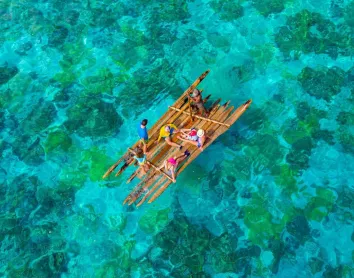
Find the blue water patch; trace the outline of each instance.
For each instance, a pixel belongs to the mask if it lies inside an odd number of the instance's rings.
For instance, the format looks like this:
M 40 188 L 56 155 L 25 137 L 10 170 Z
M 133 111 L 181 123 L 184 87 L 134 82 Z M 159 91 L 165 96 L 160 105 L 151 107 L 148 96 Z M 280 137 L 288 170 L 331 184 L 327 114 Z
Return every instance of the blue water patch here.
M 354 1 L 247 0 L 133 1 L 17 1 L 3 0 L 0 5 L 0 190 L 2 198 L 0 204 L 0 277 L 290 277 L 354 277 L 354 178 L 354 70 L 352 58 L 354 54 Z M 117 161 L 138 138 L 136 126 L 144 118 L 149 120 L 148 129 L 157 121 L 191 83 L 208 68 L 212 71 L 199 86 L 206 95 L 212 94 L 211 102 L 222 97 L 222 104 L 228 100 L 236 107 L 252 98 L 253 104 L 231 128 L 198 156 L 154 203 L 138 207 L 121 205 L 138 181 L 125 184 L 135 167 L 130 167 L 118 177 L 101 178 L 107 169 Z

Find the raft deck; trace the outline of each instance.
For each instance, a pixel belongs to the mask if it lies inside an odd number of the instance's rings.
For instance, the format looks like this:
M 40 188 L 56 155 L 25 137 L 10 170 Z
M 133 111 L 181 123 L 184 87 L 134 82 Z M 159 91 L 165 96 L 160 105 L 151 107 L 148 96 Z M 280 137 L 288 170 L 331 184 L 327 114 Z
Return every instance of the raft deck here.
M 123 204 L 131 205 L 135 203 L 137 207 L 143 204 L 147 199 L 150 204 L 165 191 L 172 182 L 172 178 L 163 170 L 158 170 L 165 160 L 171 157 L 180 155 L 187 149 L 191 155 L 179 164 L 176 174 L 176 181 L 178 177 L 189 164 L 203 152 L 192 144 L 179 140 L 175 134 L 172 140 L 183 146 L 183 151 L 169 145 L 163 139 L 156 146 L 155 142 L 158 138 L 161 127 L 167 124 L 174 124 L 180 129 L 195 127 L 195 128 L 204 130 L 207 138 L 203 146 L 204 151 L 210 145 L 222 134 L 231 127 L 246 110 L 252 102 L 252 100 L 247 101 L 235 110 L 233 106 L 229 106 L 229 101 L 220 106 L 220 99 L 214 102 L 210 109 L 210 114 L 207 118 L 192 114 L 188 100 L 187 95 L 193 91 L 207 75 L 211 70 L 207 70 L 190 86 L 172 106 L 169 106 L 168 110 L 148 131 L 149 137 L 147 163 L 150 164 L 150 169 L 142 179 L 125 199 Z M 135 147 L 139 144 L 138 140 L 102 177 L 105 178 L 114 171 L 128 153 L 133 151 Z M 140 167 L 128 178 L 127 183 L 131 182 L 135 177 L 139 177 Z M 209 99 L 210 95 L 203 99 L 206 103 Z M 120 170 L 117 175 L 123 173 Z M 133 161 L 130 165 L 134 164 Z

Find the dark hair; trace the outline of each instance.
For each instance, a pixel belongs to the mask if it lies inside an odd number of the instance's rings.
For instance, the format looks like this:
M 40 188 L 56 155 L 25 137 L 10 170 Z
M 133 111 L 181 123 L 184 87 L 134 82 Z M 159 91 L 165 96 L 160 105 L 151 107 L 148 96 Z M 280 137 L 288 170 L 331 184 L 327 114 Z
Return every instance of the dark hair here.
M 141 123 L 143 126 L 146 126 L 148 122 L 148 120 L 147 119 L 143 119 Z

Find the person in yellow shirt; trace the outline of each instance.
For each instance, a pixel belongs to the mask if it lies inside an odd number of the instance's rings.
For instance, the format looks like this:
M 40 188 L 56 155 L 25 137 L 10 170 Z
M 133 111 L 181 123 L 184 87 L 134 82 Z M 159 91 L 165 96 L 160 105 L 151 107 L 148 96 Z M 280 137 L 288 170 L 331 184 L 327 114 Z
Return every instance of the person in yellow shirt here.
M 161 138 L 165 138 L 166 143 L 172 146 L 177 147 L 182 150 L 182 146 L 177 144 L 177 143 L 172 142 L 171 138 L 173 134 L 176 134 L 180 132 L 176 126 L 172 124 L 167 124 L 161 128 L 160 131 L 159 137 L 156 142 L 158 143 L 159 142 Z

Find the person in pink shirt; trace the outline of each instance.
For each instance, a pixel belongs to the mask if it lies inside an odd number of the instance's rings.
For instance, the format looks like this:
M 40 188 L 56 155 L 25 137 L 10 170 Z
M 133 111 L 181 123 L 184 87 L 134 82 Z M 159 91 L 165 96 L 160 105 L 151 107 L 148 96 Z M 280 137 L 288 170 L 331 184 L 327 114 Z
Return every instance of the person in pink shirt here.
M 170 175 L 173 180 L 174 184 L 176 181 L 175 173 L 180 162 L 181 162 L 189 156 L 190 154 L 188 150 L 186 150 L 183 155 L 181 155 L 177 157 L 171 157 L 164 161 L 163 165 L 159 167 L 159 171 L 160 170 L 164 167 L 167 174 Z

